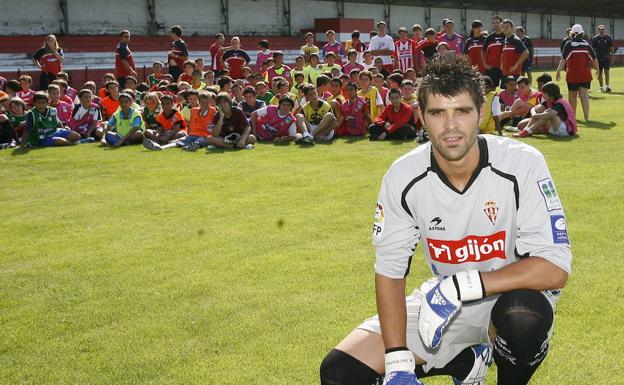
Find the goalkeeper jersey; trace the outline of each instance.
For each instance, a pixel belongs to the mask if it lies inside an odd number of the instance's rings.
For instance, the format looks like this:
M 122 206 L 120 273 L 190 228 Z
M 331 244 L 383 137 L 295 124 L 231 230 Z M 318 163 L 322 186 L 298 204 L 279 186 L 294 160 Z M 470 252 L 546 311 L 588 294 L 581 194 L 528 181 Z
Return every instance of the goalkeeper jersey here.
M 491 271 L 499 269 L 524 257 L 539 256 L 570 273 L 572 257 L 562 205 L 543 155 L 534 148 L 514 140 L 487 135 L 477 137 L 480 156 L 479 165 L 463 191 L 458 191 L 441 171 L 433 155 L 431 142 L 419 147 L 395 161 L 383 178 L 375 214 L 373 229 L 373 244 L 376 250 L 375 270 L 378 274 L 395 279 L 405 278 L 408 274 L 417 243 L 422 243 L 425 259 L 434 274 L 441 277 L 468 270 Z

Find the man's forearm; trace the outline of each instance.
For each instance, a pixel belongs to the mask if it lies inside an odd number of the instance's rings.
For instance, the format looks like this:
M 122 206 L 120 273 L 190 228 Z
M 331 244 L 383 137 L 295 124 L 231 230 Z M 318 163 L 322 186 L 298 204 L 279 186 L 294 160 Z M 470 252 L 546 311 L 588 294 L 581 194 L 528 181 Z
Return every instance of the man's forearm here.
M 377 308 L 379 315 L 383 340 L 386 349 L 406 346 L 406 322 L 407 316 L 405 300 L 405 279 L 392 279 L 376 274 L 375 278 L 376 286 L 376 292 Z
M 519 289 L 545 290 L 552 289 L 559 289 L 565 286 L 568 276 L 567 272 L 545 259 L 540 257 L 529 257 L 513 263 L 495 271 L 481 273 L 483 284 L 487 295 L 493 295 Z

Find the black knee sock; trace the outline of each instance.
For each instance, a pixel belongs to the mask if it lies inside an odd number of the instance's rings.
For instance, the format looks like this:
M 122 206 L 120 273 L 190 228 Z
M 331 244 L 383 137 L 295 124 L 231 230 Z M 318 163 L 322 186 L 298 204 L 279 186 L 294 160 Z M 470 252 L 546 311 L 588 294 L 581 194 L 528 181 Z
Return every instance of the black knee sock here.
M 379 374 L 374 370 L 355 358 L 337 349 L 333 349 L 327 355 L 321 364 L 320 369 L 320 375 L 321 385 L 381 385 L 383 381 L 383 375 Z
M 470 372 L 475 360 L 475 356 L 473 350 L 469 347 L 460 352 L 452 361 L 442 368 L 433 368 L 426 373 L 420 364 L 417 366 L 415 371 L 418 378 L 441 375 L 449 375 L 459 379 L 464 379 Z

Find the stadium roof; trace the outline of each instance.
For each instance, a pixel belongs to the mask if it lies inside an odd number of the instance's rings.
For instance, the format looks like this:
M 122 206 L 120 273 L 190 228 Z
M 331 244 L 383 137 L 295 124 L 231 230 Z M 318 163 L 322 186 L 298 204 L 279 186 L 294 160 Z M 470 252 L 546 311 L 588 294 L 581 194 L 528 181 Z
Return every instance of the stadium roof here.
M 624 5 L 621 0 L 594 0 L 590 2 L 586 1 L 572 0 L 522 0 L 514 2 L 503 2 L 499 0 L 449 1 L 442 0 L 438 1 L 434 0 L 428 1 L 422 0 L 344 0 L 348 2 L 373 3 L 377 4 L 384 3 L 400 5 L 427 6 L 449 8 L 462 8 L 502 10 L 516 12 L 545 13 L 554 14 L 577 15 L 575 16 L 618 18 L 624 17 Z

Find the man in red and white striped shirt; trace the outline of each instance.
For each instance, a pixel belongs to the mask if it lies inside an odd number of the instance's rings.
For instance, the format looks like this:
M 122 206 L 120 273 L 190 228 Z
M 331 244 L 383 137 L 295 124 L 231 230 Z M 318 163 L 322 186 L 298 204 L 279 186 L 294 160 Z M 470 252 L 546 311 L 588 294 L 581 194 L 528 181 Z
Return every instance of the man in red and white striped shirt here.
M 399 68 L 403 74 L 409 68 L 414 68 L 414 66 L 416 55 L 416 45 L 414 41 L 408 38 L 408 33 L 406 27 L 401 27 L 398 32 L 399 36 L 399 40 L 394 43 L 394 49 L 393 58 L 395 62 L 395 68 Z

